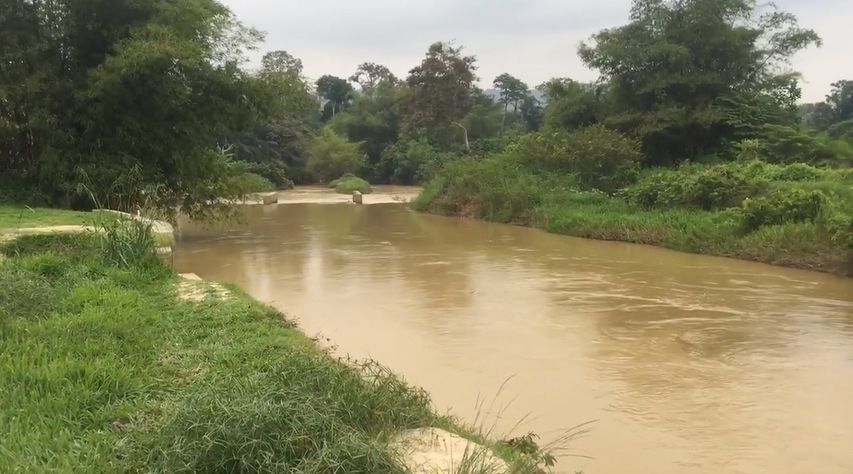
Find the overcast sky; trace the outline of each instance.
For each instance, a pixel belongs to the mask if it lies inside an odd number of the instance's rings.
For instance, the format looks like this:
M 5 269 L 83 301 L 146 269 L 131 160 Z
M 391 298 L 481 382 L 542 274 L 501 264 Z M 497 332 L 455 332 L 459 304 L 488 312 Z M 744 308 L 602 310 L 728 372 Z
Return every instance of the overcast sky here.
M 267 38 L 262 51 L 283 49 L 303 60 L 305 74 L 314 79 L 326 73 L 346 78 L 363 62 L 374 62 L 386 65 L 397 75 L 402 77 L 421 60 L 429 44 L 436 41 L 454 40 L 465 47 L 466 53 L 477 55 L 482 88 L 488 88 L 496 75 L 507 72 L 525 81 L 532 87 L 552 77 L 568 77 L 582 81 L 594 79 L 596 74 L 582 65 L 575 53 L 578 43 L 600 29 L 627 23 L 630 0 L 571 1 L 567 0 L 314 0 L 296 1 L 245 0 L 222 0 L 246 24 L 267 32 Z M 853 17 L 853 0 L 776 0 L 781 9 L 796 14 L 802 26 L 814 29 L 823 37 L 824 46 L 799 53 L 794 59 L 794 68 L 804 74 L 806 83 L 802 85 L 805 102 L 822 100 L 829 89 L 829 84 L 840 79 L 853 79 L 853 39 L 850 22 Z

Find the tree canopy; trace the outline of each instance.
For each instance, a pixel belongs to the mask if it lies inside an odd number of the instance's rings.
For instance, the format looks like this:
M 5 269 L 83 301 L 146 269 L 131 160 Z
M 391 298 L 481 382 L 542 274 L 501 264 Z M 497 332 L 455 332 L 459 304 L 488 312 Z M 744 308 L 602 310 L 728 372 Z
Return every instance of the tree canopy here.
M 800 50 L 821 44 L 817 32 L 801 27 L 793 15 L 750 0 L 633 0 L 628 23 L 598 32 L 578 48 L 579 58 L 600 77 L 591 84 L 557 77 L 533 88 L 508 71 L 492 78 L 488 92 L 478 88 L 478 59 L 447 40 L 427 45 L 422 60 L 399 78 L 384 64 L 362 61 L 348 79 L 326 73 L 315 80 L 305 78 L 303 60 L 282 49 L 264 52 L 258 69 L 252 69 L 246 54 L 257 49 L 264 34 L 243 25 L 216 0 L 117 0 L 109 3 L 72 0 L 41 2 L 10 0 L 0 4 L 0 85 L 0 182 L 25 200 L 67 207 L 87 206 L 79 184 L 84 183 L 98 195 L 114 195 L 131 169 L 140 185 L 156 188 L 161 207 L 182 206 L 193 215 L 204 215 L 216 198 L 248 192 L 228 177 L 238 173 L 257 174 L 279 187 L 330 179 L 326 170 L 339 168 L 310 162 L 312 156 L 358 156 L 357 174 L 373 182 L 422 183 L 450 161 L 499 153 L 513 147 L 524 135 L 541 131 L 559 132 L 601 127 L 639 140 L 642 166 L 672 166 L 688 161 L 734 160 L 757 140 L 762 150 L 809 150 L 805 158 L 775 157 L 818 164 L 849 161 L 847 141 L 853 132 L 853 80 L 839 80 L 830 86 L 825 102 L 800 104 L 799 74 L 790 68 L 790 57 Z M 328 146 L 348 153 L 320 152 L 320 139 L 333 140 Z

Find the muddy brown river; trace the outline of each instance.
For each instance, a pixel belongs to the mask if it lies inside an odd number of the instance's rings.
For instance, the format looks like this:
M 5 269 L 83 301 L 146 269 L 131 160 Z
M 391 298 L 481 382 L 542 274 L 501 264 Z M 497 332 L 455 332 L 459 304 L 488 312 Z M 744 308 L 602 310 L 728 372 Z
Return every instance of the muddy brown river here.
M 230 281 L 297 318 L 308 335 L 321 334 L 336 344 L 338 353 L 375 358 L 432 394 L 435 404 L 472 422 L 477 415 L 497 434 L 535 432 L 546 441 L 579 424 L 595 420 L 587 434 L 571 442 L 559 458 L 559 471 L 592 474 L 853 474 L 853 279 L 719 258 L 683 254 L 650 247 L 568 238 L 530 229 L 414 213 L 393 200 L 382 204 L 309 203 L 310 199 L 292 199 L 286 204 L 247 207 L 247 222 L 208 229 L 185 225 L 174 258 L 176 268 L 208 279 Z

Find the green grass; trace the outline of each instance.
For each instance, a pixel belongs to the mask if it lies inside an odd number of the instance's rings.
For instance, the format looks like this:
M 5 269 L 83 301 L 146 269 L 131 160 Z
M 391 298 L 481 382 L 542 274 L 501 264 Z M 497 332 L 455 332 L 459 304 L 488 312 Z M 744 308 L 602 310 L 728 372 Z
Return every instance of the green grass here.
M 350 194 L 355 191 L 358 191 L 363 194 L 368 194 L 372 193 L 372 187 L 366 180 L 352 175 L 346 175 L 329 183 L 329 187 L 334 188 L 335 192 L 341 194 Z
M 21 228 L 67 225 L 91 225 L 93 220 L 93 213 L 53 209 L 41 208 L 32 208 L 21 206 L 0 206 L 0 231 Z
M 436 416 L 426 392 L 407 385 L 375 362 L 340 361 L 320 349 L 281 313 L 230 287 L 231 298 L 188 303 L 178 297 L 178 277 L 153 254 L 153 240 L 105 232 L 100 234 L 40 235 L 21 237 L 1 248 L 6 258 L 0 260 L 0 472 L 5 474 L 194 473 L 381 473 L 400 472 L 385 444 L 389 436 L 408 428 L 438 426 L 465 431 L 449 418 Z M 517 472 L 533 472 L 532 463 L 513 462 Z
M 853 275 L 853 189 L 848 176 L 839 171 L 825 172 L 839 175 L 807 182 L 767 181 L 768 193 L 783 191 L 782 197 L 798 197 L 800 192 L 822 191 L 827 201 L 815 221 L 788 221 L 746 230 L 741 209 L 706 210 L 670 205 L 649 209 L 630 204 L 623 199 L 596 192 L 579 192 L 571 177 L 531 171 L 517 165 L 512 156 L 495 156 L 479 161 L 463 160 L 450 165 L 411 203 L 415 210 L 537 227 L 553 233 L 603 240 L 620 241 L 659 246 L 679 251 L 735 258 L 791 267 L 816 270 L 844 275 Z M 666 198 L 680 191 L 652 178 L 638 184 L 657 186 Z M 794 201 L 775 202 L 775 212 Z M 720 188 L 712 183 L 705 187 L 712 192 Z M 670 175 L 677 175 L 678 171 L 666 171 Z M 670 182 L 678 184 L 680 180 L 671 178 Z

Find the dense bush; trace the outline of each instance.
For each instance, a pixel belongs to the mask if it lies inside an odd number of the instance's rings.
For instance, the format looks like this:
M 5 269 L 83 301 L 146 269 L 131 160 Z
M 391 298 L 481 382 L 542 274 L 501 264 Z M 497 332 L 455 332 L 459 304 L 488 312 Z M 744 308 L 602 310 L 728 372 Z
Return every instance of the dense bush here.
M 798 127 L 790 127 L 775 125 L 765 125 L 762 129 L 762 138 L 760 142 L 760 152 L 764 160 L 771 163 L 787 164 L 796 163 L 820 164 L 833 162 L 837 156 L 831 147 L 819 139 L 814 131 Z
M 349 194 L 355 191 L 359 191 L 363 194 L 368 194 L 372 193 L 372 187 L 367 181 L 351 174 L 346 174 L 332 181 L 328 186 L 334 189 L 336 193 L 345 194 Z
M 834 139 L 853 138 L 853 119 L 850 119 L 834 124 L 827 129 L 826 132 L 829 137 Z
M 260 176 L 272 183 L 273 187 L 278 190 L 291 189 L 294 187 L 294 183 L 287 176 L 284 168 L 271 163 L 237 162 L 241 164 L 244 172 Z
M 546 185 L 542 178 L 524 171 L 521 164 L 510 156 L 500 155 L 480 160 L 466 158 L 447 164 L 436 177 L 417 198 L 413 204 L 416 209 L 427 210 L 453 215 L 459 215 L 506 223 L 528 223 L 534 218 L 534 208 L 542 202 L 544 189 Z
M 406 137 L 382 150 L 379 166 L 386 173 L 391 176 L 391 184 L 412 184 L 425 183 L 432 179 L 445 163 L 455 158 L 454 154 L 436 150 L 426 139 Z
M 257 174 L 251 173 L 240 173 L 230 178 L 232 185 L 246 193 L 268 192 L 276 189 L 275 185 L 269 180 Z
M 511 150 L 526 167 L 535 170 L 575 175 L 580 186 L 585 189 L 593 189 L 611 193 L 637 180 L 641 156 L 637 142 L 623 135 L 600 126 L 592 126 L 576 131 L 545 131 L 524 136 Z
M 738 206 L 745 198 L 760 194 L 767 186 L 766 180 L 756 176 L 752 176 L 732 165 L 727 164 L 704 168 L 690 165 L 683 166 L 679 169 L 662 169 L 647 174 L 634 185 L 622 191 L 622 196 L 631 203 L 644 209 L 674 207 L 694 208 L 705 210 L 718 210 Z
M 306 168 L 319 182 L 327 183 L 344 174 L 357 174 L 366 166 L 367 160 L 359 148 L 359 144 L 350 142 L 344 137 L 336 133 L 330 128 L 326 126 L 312 141 L 307 148 L 308 158 Z
M 791 189 L 787 190 L 775 190 L 767 195 L 752 199 L 748 198 L 743 201 L 740 213 L 743 231 L 750 232 L 756 230 L 763 226 L 780 225 L 788 223 L 813 222 L 819 217 L 826 202 L 826 197 L 821 191 L 807 191 L 799 189 Z

